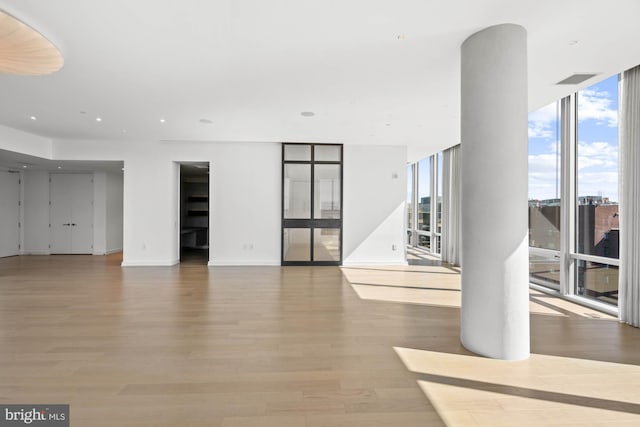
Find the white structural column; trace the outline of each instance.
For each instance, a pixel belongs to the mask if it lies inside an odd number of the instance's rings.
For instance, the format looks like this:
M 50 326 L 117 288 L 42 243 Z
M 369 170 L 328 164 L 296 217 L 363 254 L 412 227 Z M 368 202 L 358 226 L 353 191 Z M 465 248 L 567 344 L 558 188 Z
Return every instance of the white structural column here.
M 488 357 L 510 360 L 524 359 L 529 356 L 528 261 L 527 187 L 528 183 L 527 100 L 527 59 L 526 30 L 518 25 L 504 24 L 488 28 L 472 35 L 463 44 L 461 50 L 461 136 L 462 188 L 462 279 L 461 342 L 467 349 Z

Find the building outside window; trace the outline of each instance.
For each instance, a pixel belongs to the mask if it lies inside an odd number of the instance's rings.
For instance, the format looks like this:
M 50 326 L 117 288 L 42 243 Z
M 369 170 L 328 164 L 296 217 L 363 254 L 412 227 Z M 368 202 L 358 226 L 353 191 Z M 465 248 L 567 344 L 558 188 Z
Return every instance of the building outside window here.
M 560 278 L 560 256 L 561 232 L 560 210 L 561 206 L 560 183 L 560 152 L 560 102 L 555 102 L 529 114 L 528 134 L 529 138 L 529 234 L 530 256 L 529 262 L 530 278 L 532 282 L 559 290 Z
M 432 192 L 431 183 L 431 156 L 421 160 L 417 163 L 418 177 L 418 196 L 416 233 L 417 235 L 417 246 L 428 251 L 431 251 L 431 232 L 432 228 L 431 223 L 431 196 Z
M 442 152 L 434 155 L 426 157 L 415 163 L 408 165 L 407 170 L 407 223 L 408 245 L 425 251 L 432 254 L 439 254 L 440 250 L 442 211 Z

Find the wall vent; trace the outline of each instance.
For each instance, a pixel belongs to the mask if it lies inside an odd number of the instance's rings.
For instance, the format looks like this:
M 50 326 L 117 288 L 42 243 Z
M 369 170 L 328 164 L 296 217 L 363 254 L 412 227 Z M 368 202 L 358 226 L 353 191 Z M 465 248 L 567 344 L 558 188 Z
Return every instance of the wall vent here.
M 556 83 L 558 85 L 574 85 L 579 84 L 597 75 L 599 73 L 585 73 L 581 74 L 574 74 Z

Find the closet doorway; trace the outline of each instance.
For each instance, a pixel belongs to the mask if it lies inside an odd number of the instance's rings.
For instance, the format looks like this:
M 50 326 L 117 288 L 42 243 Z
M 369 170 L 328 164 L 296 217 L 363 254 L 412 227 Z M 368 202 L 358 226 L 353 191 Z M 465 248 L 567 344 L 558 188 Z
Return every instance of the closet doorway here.
M 209 197 L 210 193 L 209 162 L 182 162 L 180 166 L 180 262 L 186 264 L 207 265 L 209 258 L 209 212 L 210 202 Z
M 92 174 L 52 174 L 50 176 L 50 248 L 51 254 L 89 254 L 93 253 L 94 232 L 93 228 L 94 210 L 94 186 Z

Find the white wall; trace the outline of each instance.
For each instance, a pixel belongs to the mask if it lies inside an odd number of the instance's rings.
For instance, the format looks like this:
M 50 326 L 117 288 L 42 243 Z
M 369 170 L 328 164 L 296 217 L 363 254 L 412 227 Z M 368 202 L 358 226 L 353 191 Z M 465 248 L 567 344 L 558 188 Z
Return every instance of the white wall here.
M 44 255 L 50 253 L 50 181 L 49 183 L 50 173 L 46 171 L 22 171 L 22 206 L 23 218 L 21 254 Z M 123 186 L 122 175 L 96 171 L 93 175 L 94 184 L 93 241 L 93 253 L 98 255 L 115 252 L 122 250 L 122 196 Z
M 123 175 L 108 173 L 106 176 L 106 231 L 106 253 L 121 251 L 123 247 Z
M 0 170 L 0 257 L 13 256 L 19 254 L 20 232 L 19 226 L 20 218 L 20 194 L 19 173 Z
M 210 162 L 210 265 L 280 265 L 280 196 L 281 146 L 277 143 L 177 143 L 143 142 L 129 145 L 70 142 L 56 142 L 55 157 L 63 159 L 78 159 L 113 160 L 118 153 L 125 161 L 124 184 L 124 254 L 123 265 L 172 265 L 179 261 L 179 162 Z
M 55 141 L 54 158 L 73 160 L 124 160 L 124 265 L 173 265 L 179 260 L 179 170 L 177 162 L 210 162 L 210 265 L 280 265 L 281 199 L 281 143 L 219 142 L 167 142 L 105 143 L 97 141 Z M 405 147 L 344 146 L 344 264 L 404 264 L 404 203 L 406 195 L 406 151 Z
M 102 255 L 117 252 L 122 250 L 123 240 L 123 179 L 122 174 L 109 173 L 105 172 L 94 172 L 94 244 L 93 253 L 96 255 Z
M 216 152 L 211 158 L 211 219 L 211 262 L 216 265 L 248 264 L 253 265 L 280 265 L 281 201 L 281 145 L 277 143 L 257 143 L 255 144 L 227 144 L 217 147 Z
M 95 172 L 93 178 L 93 206 L 94 210 L 93 217 L 93 254 L 98 255 L 105 254 L 107 250 L 106 246 L 107 226 L 107 202 L 106 198 L 107 186 L 107 176 L 106 172 Z
M 27 172 L 22 172 L 23 196 L 23 238 L 21 254 L 28 254 L 41 255 L 50 253 L 49 240 L 50 231 L 49 224 L 50 206 L 49 208 L 50 194 L 49 172 L 44 171 L 31 171 Z
M 345 145 L 344 150 L 344 208 L 343 265 L 376 264 L 406 264 L 405 255 L 405 223 L 404 219 L 406 192 L 406 147 L 365 146 Z

